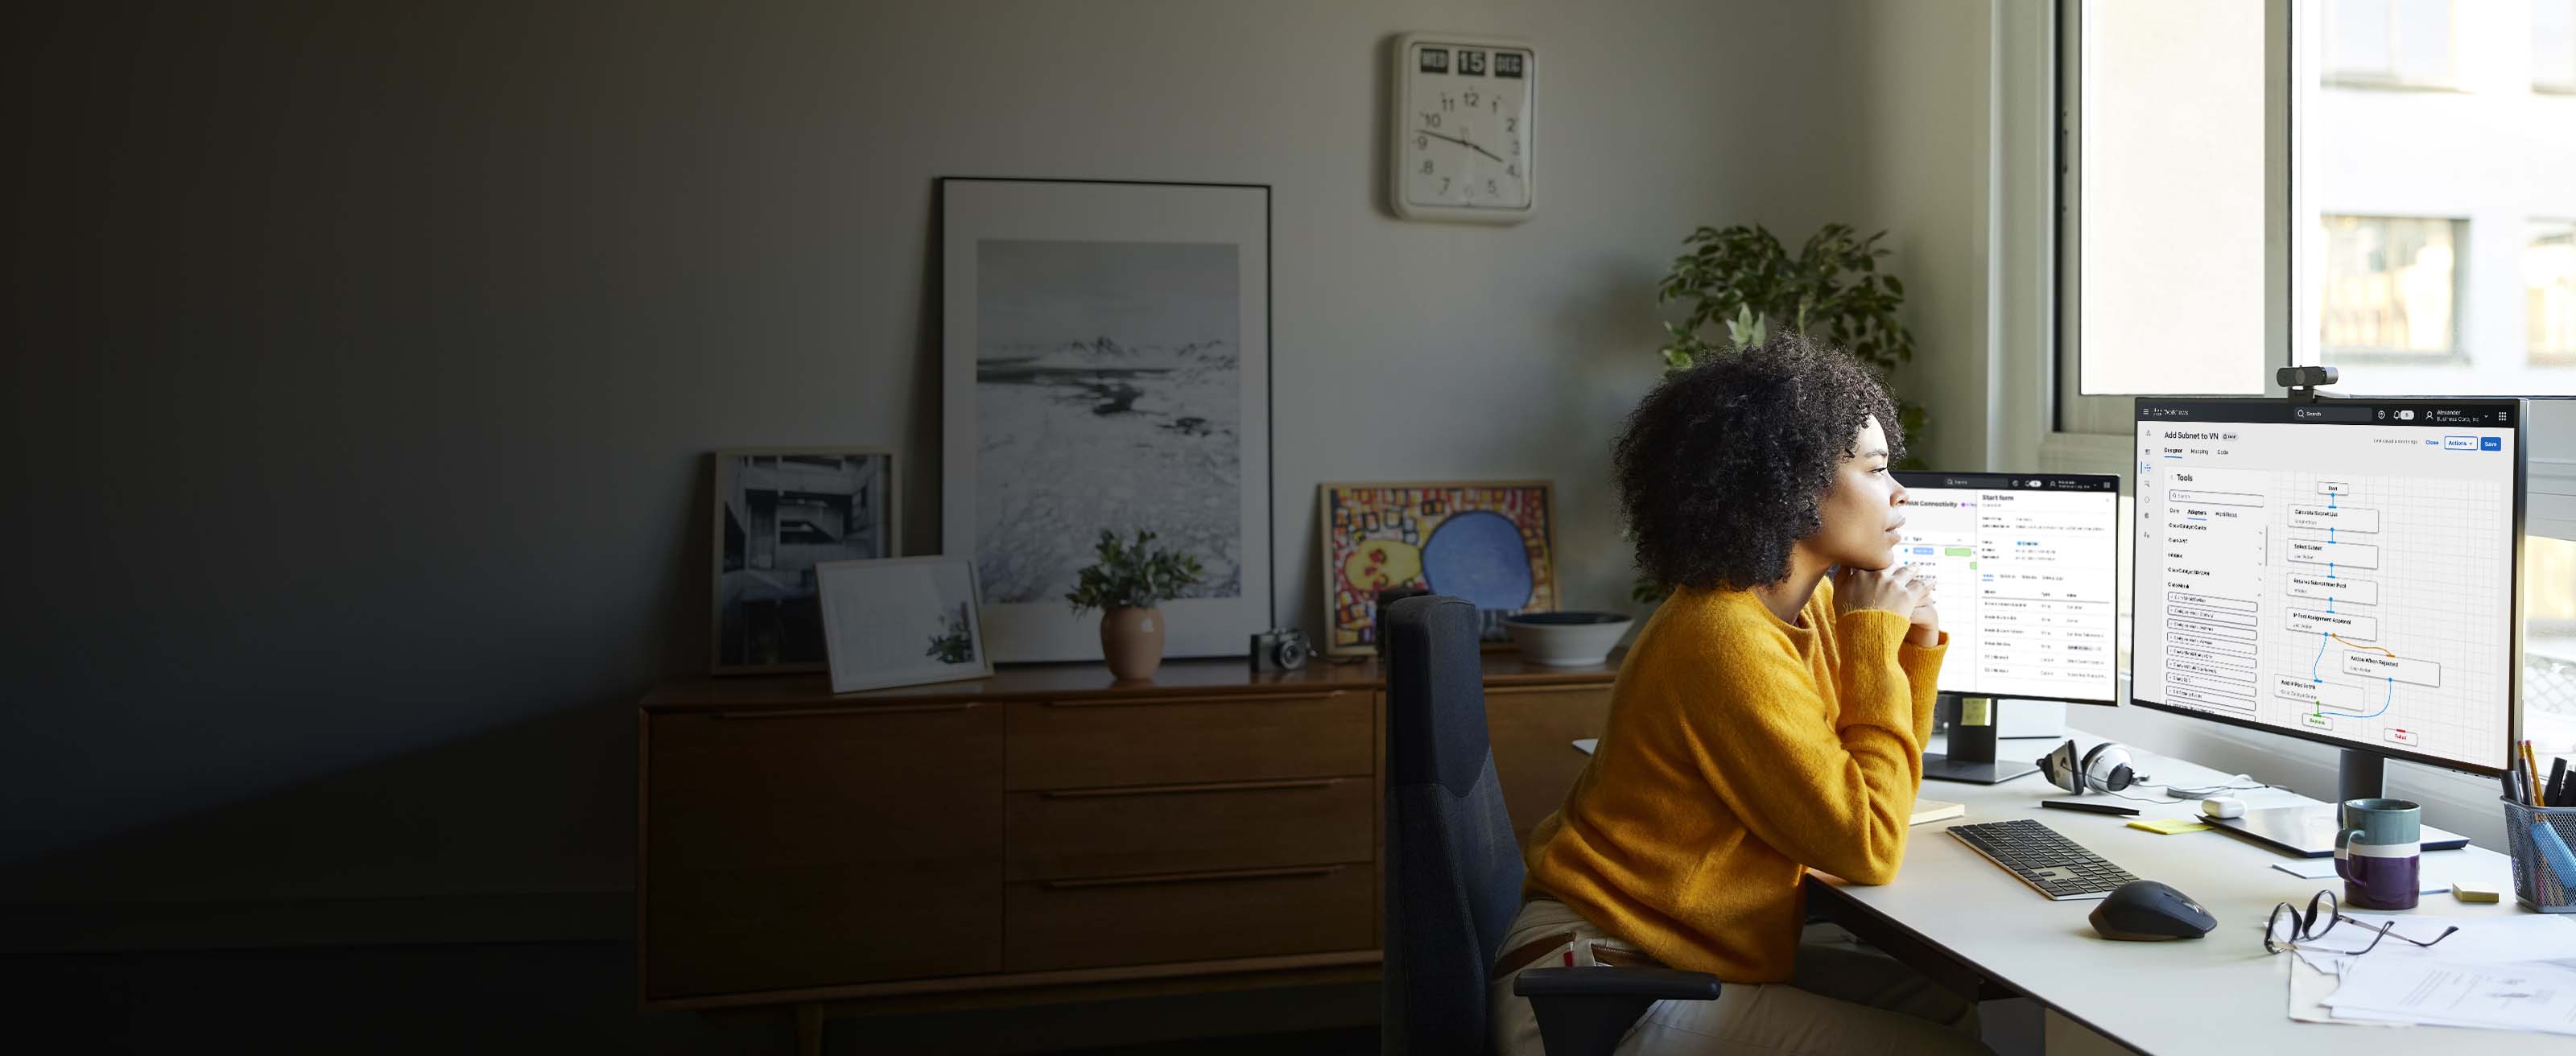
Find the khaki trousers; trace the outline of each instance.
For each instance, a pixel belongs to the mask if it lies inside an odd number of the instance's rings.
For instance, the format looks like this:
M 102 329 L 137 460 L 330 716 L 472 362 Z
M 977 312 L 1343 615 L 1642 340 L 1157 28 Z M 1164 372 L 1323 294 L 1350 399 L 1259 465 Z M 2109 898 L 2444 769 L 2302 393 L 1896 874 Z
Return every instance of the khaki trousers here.
M 1792 983 L 1725 984 L 1717 1001 L 1655 1001 L 1617 1047 L 1617 1056 L 1714 1056 L 1718 1054 L 1992 1054 L 1978 1039 L 1976 1004 L 1941 988 L 1888 956 L 1862 947 L 1839 927 L 1810 926 L 1800 948 Z M 1532 899 L 1517 915 L 1499 948 L 1510 951 L 1543 935 L 1568 931 L 1578 938 L 1528 967 L 1563 966 L 1569 949 L 1577 966 L 1592 965 L 1590 943 L 1631 951 L 1556 900 Z M 1489 1002 L 1494 1049 L 1503 1056 L 1542 1056 L 1544 1050 L 1530 1002 L 1510 993 L 1517 970 L 1492 980 Z

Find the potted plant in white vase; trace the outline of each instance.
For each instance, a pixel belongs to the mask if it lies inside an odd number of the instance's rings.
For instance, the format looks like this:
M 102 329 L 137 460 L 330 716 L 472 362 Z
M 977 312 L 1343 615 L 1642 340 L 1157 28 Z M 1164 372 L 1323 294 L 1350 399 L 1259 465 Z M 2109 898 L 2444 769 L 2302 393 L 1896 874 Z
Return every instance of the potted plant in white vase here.
M 1166 630 L 1157 605 L 1198 582 L 1203 571 L 1197 558 L 1184 552 L 1150 547 L 1156 533 L 1139 529 L 1132 542 L 1122 544 L 1114 532 L 1103 529 L 1095 548 L 1098 560 L 1078 573 L 1077 586 L 1065 596 L 1077 615 L 1093 609 L 1102 609 L 1100 633 L 1104 657 L 1113 675 L 1120 680 L 1146 679 L 1160 667 Z

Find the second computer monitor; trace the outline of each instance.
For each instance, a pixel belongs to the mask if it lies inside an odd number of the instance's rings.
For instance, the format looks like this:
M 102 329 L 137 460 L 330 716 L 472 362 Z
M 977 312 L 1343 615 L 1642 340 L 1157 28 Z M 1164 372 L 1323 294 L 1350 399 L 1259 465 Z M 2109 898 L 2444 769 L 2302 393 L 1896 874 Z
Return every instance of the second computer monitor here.
M 2143 399 L 2137 401 L 2137 543 L 2133 698 L 2138 705 L 2491 776 L 2503 772 L 2513 726 L 2517 660 L 2515 601 L 2523 465 L 2516 400 L 2359 399 L 2306 405 L 2279 400 Z
M 1951 639 L 1937 688 L 1945 694 L 2112 704 L 2118 700 L 2117 637 L 2118 544 L 2124 532 L 2118 509 L 2119 478 L 2112 475 L 1901 472 L 1895 475 L 1910 495 L 1898 561 L 1937 579 L 1939 619 Z

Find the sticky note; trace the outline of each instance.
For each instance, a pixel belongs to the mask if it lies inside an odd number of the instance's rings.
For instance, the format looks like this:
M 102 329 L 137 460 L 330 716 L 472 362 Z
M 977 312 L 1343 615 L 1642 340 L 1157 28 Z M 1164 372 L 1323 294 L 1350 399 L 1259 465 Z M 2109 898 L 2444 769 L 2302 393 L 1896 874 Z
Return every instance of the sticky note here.
M 2450 889 L 2458 901 L 2465 903 L 2495 903 L 2500 901 L 2500 891 L 2493 886 L 2462 882 L 2455 882 Z
M 2154 820 L 2140 819 L 2127 822 L 2129 827 L 2166 835 L 2189 833 L 2209 830 L 2211 826 L 2187 819 L 2158 819 Z

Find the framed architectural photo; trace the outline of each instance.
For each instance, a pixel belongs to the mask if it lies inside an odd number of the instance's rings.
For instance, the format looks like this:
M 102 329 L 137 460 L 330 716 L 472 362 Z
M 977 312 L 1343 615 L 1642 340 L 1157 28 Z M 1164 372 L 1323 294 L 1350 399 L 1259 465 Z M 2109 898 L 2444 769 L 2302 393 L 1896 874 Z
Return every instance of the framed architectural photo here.
M 1319 484 L 1319 528 L 1326 620 L 1325 652 L 1334 655 L 1366 654 L 1376 648 L 1375 602 L 1378 589 L 1410 585 L 1465 599 L 1477 606 L 1483 618 L 1482 637 L 1489 642 L 1508 641 L 1500 620 L 1519 611 L 1553 611 L 1558 605 L 1552 535 L 1552 485 L 1546 481 Z
M 815 567 L 820 586 L 820 609 L 833 693 L 987 677 L 993 672 L 978 618 L 973 564 L 961 557 L 924 557 L 824 563 Z
M 1244 656 L 1250 634 L 1273 627 L 1269 425 L 1269 190 L 1266 186 L 951 179 L 941 180 L 944 322 L 943 553 L 974 560 L 995 662 L 1099 659 L 1098 615 L 1076 617 L 1064 601 L 1100 532 L 1148 530 L 1198 559 L 1205 574 L 1182 598 L 1166 603 L 1168 656 Z
M 899 552 L 894 453 L 872 448 L 731 449 L 715 453 L 713 671 L 719 675 L 824 670 L 826 648 L 814 568 L 825 562 L 893 557 Z

